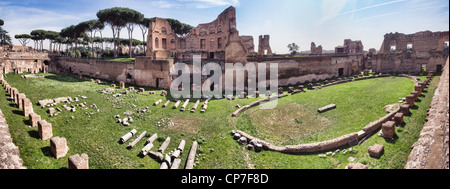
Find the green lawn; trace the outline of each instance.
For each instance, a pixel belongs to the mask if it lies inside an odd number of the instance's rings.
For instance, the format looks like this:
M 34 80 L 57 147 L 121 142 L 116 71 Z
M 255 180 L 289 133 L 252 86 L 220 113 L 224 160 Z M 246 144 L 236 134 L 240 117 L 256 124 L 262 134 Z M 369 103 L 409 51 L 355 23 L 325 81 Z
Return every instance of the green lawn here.
M 127 143 L 122 145 L 117 143 L 120 137 L 133 129 L 137 130 L 138 134 L 146 130 L 149 136 L 156 132 L 161 137 L 155 143 L 153 150 L 157 149 L 167 136 L 173 139 L 166 151 L 170 152 L 178 146 L 180 140 L 186 140 L 186 146 L 182 158 L 182 168 L 193 141 L 200 141 L 199 150 L 201 154 L 198 159 L 196 168 L 209 169 L 246 169 L 251 162 L 257 168 L 296 169 L 315 169 L 343 168 L 349 162 L 345 159 L 351 155 L 373 168 L 402 168 L 407 158 L 410 146 L 415 142 L 425 119 L 424 111 L 430 103 L 436 83 L 435 79 L 419 105 L 410 117 L 405 118 L 406 126 L 398 129 L 399 139 L 394 143 L 376 136 L 372 137 L 362 145 L 355 147 L 359 152 L 322 159 L 318 159 L 317 154 L 298 154 L 294 155 L 265 151 L 258 153 L 246 150 L 231 138 L 230 131 L 236 129 L 242 130 L 257 137 L 282 145 L 323 141 L 361 130 L 367 124 L 385 115 L 383 106 L 397 102 L 399 97 L 404 97 L 413 90 L 413 83 L 408 78 L 379 78 L 336 85 L 280 99 L 277 108 L 271 111 L 254 108 L 243 113 L 236 118 L 231 118 L 231 113 L 235 111 L 236 104 L 245 105 L 257 99 L 214 100 L 209 103 L 207 112 L 203 114 L 186 112 L 171 109 L 173 102 L 166 108 L 151 106 L 156 101 L 163 98 L 163 104 L 167 99 L 156 95 L 127 94 L 118 99 L 106 94 L 100 94 L 97 90 L 110 87 L 55 74 L 47 74 L 48 78 L 34 79 L 22 79 L 19 75 L 9 74 L 5 79 L 33 102 L 35 112 L 53 125 L 53 135 L 67 138 L 69 151 L 67 156 L 57 160 L 49 155 L 49 141 L 38 140 L 36 127 L 29 127 L 27 118 L 20 115 L 22 111 L 14 106 L 5 90 L 0 90 L 0 107 L 5 115 L 15 144 L 19 147 L 25 166 L 35 169 L 52 169 L 67 168 L 67 157 L 79 153 L 88 153 L 90 169 L 159 169 L 159 164 L 151 158 L 137 156 L 143 147 L 143 140 L 132 150 L 126 150 Z M 52 118 L 44 111 L 48 109 L 37 106 L 37 100 L 67 96 L 76 97 L 78 94 L 89 98 L 79 100 L 88 104 L 86 111 L 79 107 L 75 113 L 63 110 L 61 114 Z M 379 160 L 367 157 L 367 146 L 376 142 L 386 144 L 386 155 Z M 115 115 L 121 115 L 128 110 L 134 111 L 133 117 L 134 121 L 128 128 L 116 123 Z M 338 108 L 323 114 L 318 114 L 317 109 L 332 103 L 336 104 Z M 163 119 L 170 119 L 175 125 L 157 124 Z M 135 113 L 148 106 L 151 113 Z M 100 113 L 89 106 L 95 103 L 99 107 Z M 191 101 L 188 106 L 189 110 L 195 102 Z M 64 102 L 55 106 L 62 108 Z

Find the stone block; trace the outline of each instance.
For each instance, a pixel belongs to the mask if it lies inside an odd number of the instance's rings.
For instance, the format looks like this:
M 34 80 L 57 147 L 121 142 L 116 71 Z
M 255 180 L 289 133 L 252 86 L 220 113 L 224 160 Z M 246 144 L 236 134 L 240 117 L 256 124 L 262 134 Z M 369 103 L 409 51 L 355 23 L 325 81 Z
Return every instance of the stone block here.
M 67 145 L 67 140 L 64 138 L 58 137 L 54 137 L 50 139 L 50 145 L 51 151 L 53 155 L 56 159 L 58 159 L 62 157 L 66 156 L 67 153 L 69 149 Z
M 347 165 L 346 168 L 347 169 L 367 169 L 369 168 L 365 165 L 361 163 L 351 163 Z
M 49 108 L 47 111 L 47 113 L 52 114 L 53 114 L 57 111 L 53 108 Z
M 279 87 L 278 90 L 278 94 L 283 94 L 283 92 L 284 92 L 282 87 Z
M 368 151 L 368 152 L 370 156 L 375 158 L 379 158 L 383 155 L 384 151 L 384 146 L 382 145 L 376 144 L 372 146 L 369 146 Z
M 41 119 L 40 115 L 37 114 L 33 112 L 29 114 L 29 118 L 30 124 L 33 128 L 34 127 L 38 126 L 38 121 L 42 120 Z
M 22 107 L 24 116 L 30 116 L 28 115 L 34 112 L 33 107 L 33 105 L 31 101 L 27 98 L 23 98 L 22 101 Z
M 415 96 L 411 94 L 409 95 L 407 95 L 406 98 L 406 103 L 412 107 L 413 105 L 414 107 L 415 100 Z
M 335 104 L 331 104 L 329 105 L 328 105 L 319 109 L 318 110 L 319 113 L 323 113 L 336 108 L 336 105 Z
M 289 87 L 288 92 L 289 93 L 291 93 L 291 95 L 294 91 L 295 90 L 294 87 Z
M 309 90 L 313 90 L 314 88 L 313 84 L 311 83 L 310 82 L 307 86 L 308 91 Z
M 404 114 L 405 115 L 410 114 L 410 107 L 412 107 L 408 104 L 404 104 L 400 106 L 400 112 Z
M 145 91 L 145 89 L 143 88 L 139 88 L 139 92 L 138 90 L 139 93 L 144 93 Z
M 395 122 L 393 121 L 389 121 L 383 124 L 382 125 L 382 134 L 384 138 L 393 138 L 395 135 Z
M 121 82 L 120 80 L 119 87 L 121 89 L 125 88 L 125 84 L 122 80 Z
M 134 87 L 130 86 L 128 90 L 130 91 L 134 91 L 136 89 Z
M 21 93 L 16 96 L 18 97 L 17 102 L 19 109 L 22 109 L 23 111 L 23 99 L 27 97 L 26 96 L 24 93 Z
M 303 85 L 299 85 L 298 88 L 301 92 L 302 91 L 304 90 L 304 86 Z
M 417 91 L 413 91 L 412 93 L 411 91 L 411 95 L 415 96 L 414 97 L 414 102 L 418 100 L 420 95 L 421 94 Z
M 111 84 L 110 86 L 114 88 L 116 87 L 116 84 Z
M 404 121 L 403 116 L 405 115 L 402 113 L 398 113 L 396 114 L 395 114 L 393 119 L 396 125 L 401 125 Z
M 78 154 L 73 155 L 68 158 L 68 165 L 69 169 L 89 169 L 89 165 L 88 160 L 89 158 L 87 154 L 84 153 L 80 155 Z
M 45 120 L 42 120 L 38 121 L 38 134 L 41 139 L 44 140 L 50 139 L 53 136 L 52 131 L 52 125 Z

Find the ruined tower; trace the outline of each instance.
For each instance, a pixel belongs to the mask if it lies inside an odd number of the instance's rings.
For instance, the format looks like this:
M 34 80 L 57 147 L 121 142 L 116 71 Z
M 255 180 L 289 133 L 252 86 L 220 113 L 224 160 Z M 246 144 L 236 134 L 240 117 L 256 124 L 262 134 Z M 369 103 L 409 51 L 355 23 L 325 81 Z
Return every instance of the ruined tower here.
M 272 54 L 271 48 L 270 45 L 270 36 L 268 35 L 263 35 L 265 36 L 260 35 L 259 38 L 259 39 L 258 56 L 262 56 L 264 55 L 271 56 Z

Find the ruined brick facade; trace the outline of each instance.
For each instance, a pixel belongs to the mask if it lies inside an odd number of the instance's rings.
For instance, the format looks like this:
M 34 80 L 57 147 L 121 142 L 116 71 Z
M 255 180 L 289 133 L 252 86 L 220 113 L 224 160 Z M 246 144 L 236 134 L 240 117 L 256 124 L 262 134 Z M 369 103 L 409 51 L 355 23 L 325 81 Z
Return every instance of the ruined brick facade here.
M 269 56 L 273 55 L 270 45 L 270 36 L 268 35 L 261 36 L 263 35 L 259 36 L 258 56 L 262 56 L 265 55 Z
M 201 24 L 194 28 L 185 36 L 180 36 L 174 33 L 169 23 L 166 19 L 159 18 L 155 18 L 154 22 L 150 22 L 147 43 L 147 56 L 153 59 L 160 59 L 177 58 L 181 60 L 192 60 L 193 55 L 200 54 L 203 59 L 217 59 L 232 62 L 245 61 L 247 55 L 254 53 L 253 37 L 249 36 L 239 36 L 236 24 L 236 12 L 234 7 L 229 7 L 218 16 L 217 19 L 209 23 Z
M 10 51 L 8 52 L 0 52 L 0 72 L 4 74 L 12 72 L 20 74 L 26 72 L 34 73 L 43 72 L 48 72 L 48 65 L 51 60 L 50 59 L 47 53 L 18 52 Z
M 413 34 L 391 33 L 385 35 L 383 43 L 378 53 L 374 58 L 373 63 L 374 64 L 373 69 L 378 72 L 420 72 L 424 67 L 428 71 L 438 71 L 444 67 L 449 54 L 448 47 L 449 35 L 449 31 L 441 32 L 424 31 Z
M 318 55 L 322 54 L 322 46 L 320 45 L 316 47 L 316 45 L 313 41 L 311 44 L 311 47 L 310 54 L 314 55 Z
M 359 40 L 353 41 L 350 39 L 345 39 L 344 41 L 344 45 L 336 47 L 335 49 L 335 53 L 338 54 L 362 54 L 364 51 L 364 46 L 363 46 L 361 41 Z

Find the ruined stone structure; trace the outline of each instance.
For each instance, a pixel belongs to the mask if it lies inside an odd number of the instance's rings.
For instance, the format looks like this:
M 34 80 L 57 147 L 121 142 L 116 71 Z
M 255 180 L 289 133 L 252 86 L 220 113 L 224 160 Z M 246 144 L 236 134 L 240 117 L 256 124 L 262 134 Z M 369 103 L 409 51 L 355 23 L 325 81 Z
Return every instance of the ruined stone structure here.
M 335 53 L 338 54 L 362 54 L 364 51 L 364 46 L 363 46 L 361 41 L 359 40 L 353 41 L 350 39 L 345 39 L 344 41 L 344 45 L 336 47 L 335 49 Z
M 234 7 L 229 7 L 220 14 L 217 19 L 209 23 L 199 25 L 191 30 L 190 33 L 185 36 L 180 36 L 174 33 L 169 23 L 166 19 L 159 18 L 155 18 L 154 22 L 150 22 L 147 43 L 147 56 L 153 59 L 160 59 L 177 58 L 181 60 L 192 60 L 193 56 L 197 54 L 201 55 L 202 59 L 213 59 L 222 60 L 230 63 L 241 62 L 245 63 L 247 55 L 254 53 L 253 37 L 249 36 L 239 36 L 236 24 L 236 12 Z
M 445 66 L 449 53 L 448 49 L 449 33 L 448 31 L 442 32 L 437 32 L 426 31 L 413 34 L 391 33 L 385 35 L 383 43 L 377 55 L 372 58 L 373 69 L 377 72 L 420 72 L 424 67 L 428 71 L 440 71 Z
M 4 74 L 12 72 L 20 74 L 26 72 L 34 73 L 43 72 L 48 72 L 48 65 L 51 61 L 48 53 L 42 53 L 20 52 L 14 52 L 0 52 L 0 67 L 1 71 L 0 72 Z
M 315 55 L 321 55 L 322 53 L 322 47 L 320 44 L 317 48 L 316 45 L 313 41 L 311 44 L 311 47 L 310 54 Z
M 258 54 L 258 56 L 264 56 L 262 55 L 271 56 L 273 55 L 270 45 L 270 36 L 268 35 L 261 36 L 263 35 L 259 36 Z

